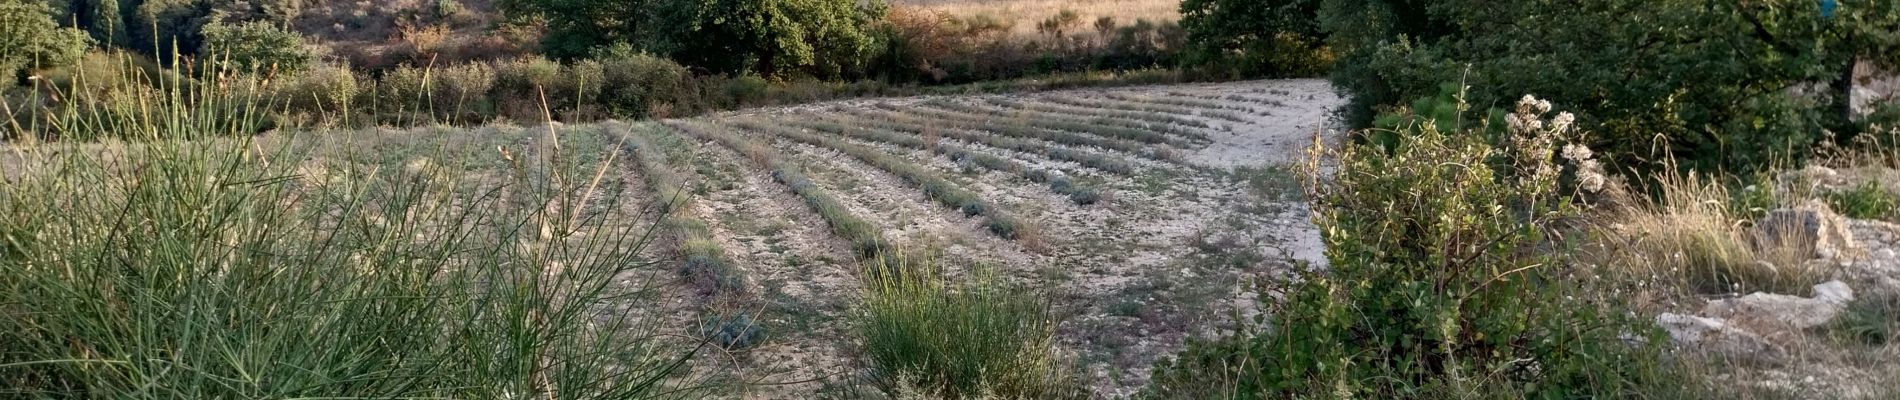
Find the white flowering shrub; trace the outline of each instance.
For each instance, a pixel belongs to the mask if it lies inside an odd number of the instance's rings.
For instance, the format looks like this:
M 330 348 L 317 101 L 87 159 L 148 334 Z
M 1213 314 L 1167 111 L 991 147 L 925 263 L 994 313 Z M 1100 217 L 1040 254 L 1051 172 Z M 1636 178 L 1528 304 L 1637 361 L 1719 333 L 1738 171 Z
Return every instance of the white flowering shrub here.
M 1309 168 L 1309 195 L 1326 247 L 1328 269 L 1306 273 L 1261 297 L 1267 310 L 1251 331 L 1212 341 L 1192 343 L 1177 359 L 1158 367 L 1151 395 L 1164 398 L 1614 398 L 1644 391 L 1656 380 L 1654 350 L 1625 343 L 1622 336 L 1654 333 L 1577 293 L 1565 244 L 1558 236 L 1558 224 L 1582 213 L 1565 171 L 1573 171 L 1583 189 L 1601 188 L 1604 179 L 1590 149 L 1570 143 L 1575 136 L 1574 119 L 1563 113 L 1549 118 L 1550 104 L 1526 96 L 1507 117 L 1503 145 L 1493 146 L 1482 130 L 1444 131 L 1427 118 L 1390 132 L 1391 143 L 1356 142 L 1337 149 L 1315 147 Z

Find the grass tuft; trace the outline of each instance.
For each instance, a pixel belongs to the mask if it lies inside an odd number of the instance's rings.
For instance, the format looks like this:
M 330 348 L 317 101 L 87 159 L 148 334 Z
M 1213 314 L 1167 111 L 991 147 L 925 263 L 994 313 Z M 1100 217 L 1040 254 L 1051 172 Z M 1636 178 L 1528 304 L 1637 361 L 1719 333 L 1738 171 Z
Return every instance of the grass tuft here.
M 910 274 L 865 274 L 866 294 L 856 328 L 862 340 L 864 354 L 877 369 L 876 381 L 889 392 L 912 391 L 929 398 L 1076 398 L 1080 391 L 1053 354 L 1055 328 L 1047 302 L 1006 286 L 986 270 L 980 270 L 960 286 L 951 286 L 931 265 L 913 265 L 904 270 L 919 272 Z M 905 265 L 905 261 L 894 260 L 883 264 Z

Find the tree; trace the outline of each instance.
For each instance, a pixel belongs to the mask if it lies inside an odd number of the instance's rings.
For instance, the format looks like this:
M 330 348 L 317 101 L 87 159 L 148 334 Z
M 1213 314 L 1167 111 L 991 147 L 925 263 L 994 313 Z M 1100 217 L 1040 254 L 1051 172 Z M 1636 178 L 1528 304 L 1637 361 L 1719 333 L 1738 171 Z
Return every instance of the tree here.
M 621 42 L 639 50 L 668 55 L 680 63 L 718 73 L 754 73 L 764 76 L 809 75 L 828 79 L 859 75 L 877 46 L 870 29 L 885 8 L 880 0 L 863 3 L 853 0 L 641 0 L 632 2 L 615 0 L 507 0 L 500 4 L 518 19 L 541 20 L 549 30 L 543 48 L 552 56 L 568 59 L 578 58 Z
M 498 6 L 516 20 L 544 23 L 547 30 L 542 43 L 543 51 L 549 56 L 565 59 L 585 57 L 596 51 L 618 43 L 644 46 L 655 31 L 647 29 L 652 18 L 652 9 L 658 2 L 654 0 L 500 0 Z
M 89 40 L 84 32 L 77 29 L 62 28 L 53 20 L 53 10 L 46 3 L 24 0 L 0 0 L 0 72 L 11 76 L 30 68 L 67 65 L 77 61 L 83 54 Z
M 665 30 L 672 33 L 654 48 L 685 64 L 725 73 L 753 72 L 762 76 L 775 77 L 799 72 L 821 78 L 836 78 L 859 74 L 877 46 L 870 27 L 884 12 L 882 3 L 874 0 L 861 6 L 856 0 L 668 0 L 661 14 L 667 20 L 685 22 L 686 26 Z
M 1671 157 L 1684 167 L 1744 172 L 1804 155 L 1829 132 L 1850 136 L 1853 128 L 1838 106 L 1847 97 L 1837 80 L 1857 59 L 1892 57 L 1900 11 L 1893 1 L 1841 1 L 1833 19 L 1823 16 L 1817 0 L 1717 2 L 1698 0 L 1612 0 L 1581 2 L 1504 2 L 1481 0 L 1326 0 L 1321 9 L 1321 25 L 1329 35 L 1329 45 L 1340 57 L 1331 79 L 1351 100 L 1343 115 L 1350 124 L 1366 127 L 1381 108 L 1434 94 L 1447 82 L 1472 87 L 1469 100 L 1481 110 L 1528 93 L 1567 105 L 1592 132 L 1593 145 L 1619 157 L 1614 164 L 1642 169 L 1662 168 Z
M 1325 42 L 1317 19 L 1321 0 L 1184 0 L 1181 4 L 1181 25 L 1187 33 L 1187 63 L 1234 75 L 1247 77 L 1304 75 L 1317 73 L 1327 68 L 1330 58 L 1324 48 Z
M 197 52 L 213 61 L 221 63 L 222 68 L 249 73 L 287 73 L 300 71 L 308 65 L 312 58 L 304 44 L 301 36 L 265 21 L 255 21 L 232 24 L 215 21 L 203 27 L 203 48 Z

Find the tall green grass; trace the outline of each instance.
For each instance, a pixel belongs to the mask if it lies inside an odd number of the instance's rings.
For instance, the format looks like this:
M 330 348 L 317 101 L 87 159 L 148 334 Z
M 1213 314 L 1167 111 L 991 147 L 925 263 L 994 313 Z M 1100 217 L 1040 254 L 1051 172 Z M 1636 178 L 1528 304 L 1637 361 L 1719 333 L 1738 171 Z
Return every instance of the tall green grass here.
M 164 89 L 141 107 L 57 109 L 34 118 L 61 125 L 56 136 L 31 136 L 26 126 L 7 127 L 24 140 L 8 145 L 0 189 L 0 333 L 0 398 L 674 398 L 697 397 L 703 385 L 686 375 L 685 365 L 698 343 L 670 339 L 653 324 L 658 309 L 645 286 L 626 283 L 640 274 L 650 226 L 626 222 L 611 193 L 599 191 L 595 173 L 563 152 L 551 133 L 531 148 L 437 148 L 437 159 L 470 154 L 501 158 L 507 169 L 476 174 L 424 162 L 405 167 L 361 163 L 378 155 L 322 151 L 369 137 L 260 138 L 250 135 L 264 126 L 251 100 L 209 83 Z M 76 139 L 136 138 L 134 142 L 76 143 Z

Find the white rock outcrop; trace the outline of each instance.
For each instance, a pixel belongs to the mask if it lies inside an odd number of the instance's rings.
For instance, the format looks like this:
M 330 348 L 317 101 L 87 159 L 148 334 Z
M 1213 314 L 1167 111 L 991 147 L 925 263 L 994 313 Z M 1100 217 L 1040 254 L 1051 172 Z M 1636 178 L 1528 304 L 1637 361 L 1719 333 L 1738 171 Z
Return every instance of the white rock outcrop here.
M 1742 321 L 1758 324 L 1783 325 L 1797 329 L 1806 329 L 1825 325 L 1832 322 L 1854 298 L 1854 293 L 1846 284 L 1837 280 L 1813 286 L 1814 297 L 1807 298 L 1790 295 L 1757 292 L 1738 298 L 1709 301 L 1702 311 L 1702 315 L 1729 320 Z

